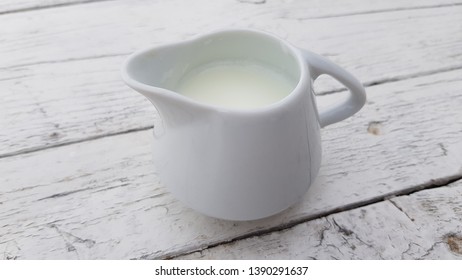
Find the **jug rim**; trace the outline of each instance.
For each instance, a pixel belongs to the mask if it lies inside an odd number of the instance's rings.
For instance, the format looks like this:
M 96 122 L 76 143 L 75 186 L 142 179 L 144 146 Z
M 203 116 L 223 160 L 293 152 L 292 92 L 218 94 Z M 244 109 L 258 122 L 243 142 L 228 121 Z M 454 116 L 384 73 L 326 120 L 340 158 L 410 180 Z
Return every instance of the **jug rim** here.
M 299 49 L 287 41 L 269 32 L 254 29 L 244 28 L 221 28 L 206 33 L 202 33 L 181 41 L 161 44 L 162 45 L 152 46 L 136 51 L 128 56 L 123 63 L 121 70 L 121 76 L 125 83 L 134 90 L 142 92 L 151 92 L 179 102 L 187 103 L 188 106 L 192 106 L 197 108 L 211 110 L 223 113 L 236 114 L 250 114 L 270 112 L 283 108 L 290 105 L 298 95 L 307 94 L 304 90 L 309 90 L 311 82 L 309 67 Z M 174 46 L 186 46 L 196 42 L 205 40 L 227 33 L 249 33 L 267 37 L 277 41 L 281 44 L 288 48 L 295 59 L 299 72 L 298 80 L 291 92 L 281 99 L 273 103 L 253 108 L 239 108 L 225 107 L 197 101 L 172 90 L 147 84 L 134 79 L 130 74 L 128 70 L 128 66 L 134 59 L 147 54 L 153 51 Z

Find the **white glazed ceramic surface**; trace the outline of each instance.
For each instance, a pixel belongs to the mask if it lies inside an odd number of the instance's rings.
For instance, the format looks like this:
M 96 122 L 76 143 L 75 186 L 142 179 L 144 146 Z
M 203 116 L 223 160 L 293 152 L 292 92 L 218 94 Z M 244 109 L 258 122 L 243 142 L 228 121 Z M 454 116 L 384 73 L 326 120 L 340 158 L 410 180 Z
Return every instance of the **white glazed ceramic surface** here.
M 122 70 L 122 77 L 128 85 L 148 98 L 158 110 L 162 120 L 154 129 L 153 158 L 162 182 L 177 198 L 194 209 L 210 216 L 232 220 L 250 220 L 262 218 L 281 212 L 301 199 L 317 175 L 321 161 L 321 150 L 320 127 L 340 121 L 354 114 L 364 105 L 366 98 L 364 88 L 354 77 L 328 60 L 311 52 L 301 50 L 274 36 L 263 32 L 251 30 L 225 30 L 208 34 L 183 42 L 156 47 L 134 53 L 126 61 Z M 199 103 L 173 91 L 183 75 L 189 70 L 200 65 L 222 59 L 251 59 L 260 61 L 278 68 L 294 78 L 298 83 L 293 91 L 279 102 L 252 110 L 227 109 Z M 318 113 L 312 88 L 313 80 L 322 74 L 329 74 L 350 89 L 349 99 Z

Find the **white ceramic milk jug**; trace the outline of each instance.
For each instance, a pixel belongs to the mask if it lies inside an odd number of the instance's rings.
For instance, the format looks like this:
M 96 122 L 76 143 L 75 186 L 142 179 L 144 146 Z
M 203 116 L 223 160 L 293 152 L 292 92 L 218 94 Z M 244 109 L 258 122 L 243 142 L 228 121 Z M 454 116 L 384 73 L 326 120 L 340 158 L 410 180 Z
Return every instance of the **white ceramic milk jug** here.
M 361 109 L 366 99 L 364 88 L 351 74 L 324 58 L 308 51 L 299 49 L 272 35 L 260 31 L 239 29 L 214 32 L 181 42 L 147 49 L 132 54 L 125 63 L 122 70 L 123 78 L 128 85 L 149 99 L 157 109 L 162 121 L 154 130 L 153 158 L 162 183 L 180 200 L 192 208 L 209 216 L 232 220 L 253 220 L 273 215 L 289 207 L 301 199 L 317 175 L 321 161 L 320 128 L 347 118 Z M 256 63 L 255 70 L 244 63 L 242 71 L 259 72 L 258 67 L 272 69 L 274 73 L 283 73 L 291 89 L 280 98 L 258 106 L 258 101 L 249 108 L 245 106 L 226 106 L 226 96 L 217 104 L 199 101 L 177 91 L 184 78 L 196 69 L 207 71 L 208 65 L 219 65 L 224 61 L 233 64 L 233 70 L 246 79 L 246 72 L 240 73 L 239 64 L 243 61 Z M 349 98 L 318 113 L 312 86 L 315 79 L 322 74 L 331 75 L 350 90 Z M 213 99 L 214 94 L 230 88 L 225 83 L 220 90 L 221 80 L 227 79 L 227 68 L 223 65 L 222 73 L 205 80 L 202 85 L 214 84 L 205 97 Z M 252 82 L 251 78 L 240 86 L 245 90 L 247 84 Z M 245 103 L 240 96 L 230 100 Z M 252 97 L 252 88 L 244 97 Z

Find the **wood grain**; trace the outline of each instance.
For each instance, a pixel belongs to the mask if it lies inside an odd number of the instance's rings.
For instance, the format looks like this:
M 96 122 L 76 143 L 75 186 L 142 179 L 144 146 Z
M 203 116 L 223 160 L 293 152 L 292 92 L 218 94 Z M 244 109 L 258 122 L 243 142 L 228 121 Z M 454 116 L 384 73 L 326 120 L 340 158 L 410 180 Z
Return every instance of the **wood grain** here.
M 388 196 L 415 191 L 422 188 L 446 184 L 449 178 L 462 178 L 462 69 L 406 80 L 368 87 L 369 101 L 363 110 L 352 118 L 324 129 L 322 133 L 324 147 L 323 164 L 318 178 L 302 202 L 276 216 L 255 222 L 237 223 L 208 218 L 186 208 L 172 197 L 162 186 L 150 161 L 151 131 L 124 134 L 0 159 L 0 208 L 0 249 L 4 258 L 37 259 L 103 258 L 107 259 L 148 258 L 164 258 L 195 251 L 231 240 L 287 227 L 334 212 L 378 201 Z M 317 98 L 323 107 L 340 96 L 327 95 Z
M 462 259 L 462 179 L 445 187 L 421 191 L 408 196 L 402 196 L 356 209 L 339 213 L 297 225 L 289 229 L 225 244 L 181 257 L 183 259 Z
M 370 5 L 331 5 L 320 0 L 315 10 L 308 6 L 305 1 L 271 2 L 259 5 L 229 1 L 212 1 L 193 14 L 183 7 L 180 0 L 164 2 L 151 1 L 145 2 L 100 2 L 59 8 L 59 14 L 51 8 L 27 13 L 27 18 L 20 13 L 0 16 L 0 26 L 12 27 L 0 29 L 2 64 L 0 71 L 0 128 L 0 158 L 22 153 L 151 127 L 156 114 L 148 102 L 121 83 L 118 71 L 125 54 L 146 46 L 189 38 L 193 35 L 221 27 L 254 27 L 272 32 L 299 46 L 323 54 L 353 73 L 365 84 L 370 85 L 461 68 L 462 30 L 462 6 L 447 6 L 454 2 L 426 1 L 426 5 L 443 6 L 435 9 L 418 8 L 409 1 L 402 1 L 403 5 L 387 6 L 388 1 L 378 1 L 378 6 L 391 11 L 383 13 L 356 14 L 377 7 Z M 316 83 L 317 90 L 324 93 L 339 90 L 340 86 L 331 79 L 321 79 Z M 409 11 L 406 7 L 416 7 Z M 301 19 L 301 13 L 307 16 Z

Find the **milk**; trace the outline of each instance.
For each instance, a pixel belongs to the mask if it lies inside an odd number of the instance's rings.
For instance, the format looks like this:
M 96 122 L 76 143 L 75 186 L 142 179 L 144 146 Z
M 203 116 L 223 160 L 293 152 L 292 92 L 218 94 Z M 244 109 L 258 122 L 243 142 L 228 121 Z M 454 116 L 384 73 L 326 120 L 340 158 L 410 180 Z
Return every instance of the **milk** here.
M 185 96 L 200 102 L 221 107 L 243 109 L 251 109 L 260 107 L 275 103 L 287 96 L 295 87 L 296 82 L 276 68 L 249 60 L 224 60 L 202 65 L 186 73 L 179 83 L 176 91 Z

